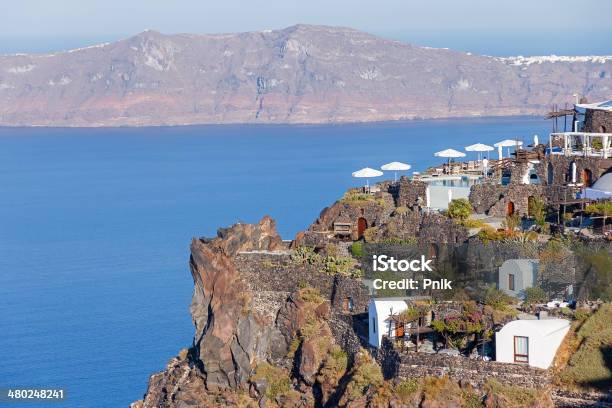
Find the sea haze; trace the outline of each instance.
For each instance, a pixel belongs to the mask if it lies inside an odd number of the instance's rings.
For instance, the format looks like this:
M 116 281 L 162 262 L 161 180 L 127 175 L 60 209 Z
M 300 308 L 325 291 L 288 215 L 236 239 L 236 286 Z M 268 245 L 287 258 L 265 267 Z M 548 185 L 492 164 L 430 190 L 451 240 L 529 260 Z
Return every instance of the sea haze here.
M 254 222 L 267 213 L 276 219 L 280 234 L 288 240 L 315 219 L 322 208 L 334 202 L 347 188 L 361 183 L 350 176 L 351 172 L 366 166 L 376 167 L 394 160 L 411 163 L 416 171 L 436 163 L 433 152 L 450 147 L 458 149 L 477 142 L 492 143 L 505 138 L 518 138 L 530 144 L 534 132 L 545 142 L 550 123 L 534 118 L 507 118 L 327 126 L 205 126 L 195 127 L 74 129 L 52 128 L 0 128 L 0 306 L 0 386 L 44 386 L 65 387 L 68 395 L 67 407 L 124 407 L 143 396 L 149 374 L 161 370 L 169 359 L 191 343 L 193 329 L 188 309 L 193 285 L 188 268 L 189 244 L 192 237 L 213 235 L 217 228 L 239 221 Z

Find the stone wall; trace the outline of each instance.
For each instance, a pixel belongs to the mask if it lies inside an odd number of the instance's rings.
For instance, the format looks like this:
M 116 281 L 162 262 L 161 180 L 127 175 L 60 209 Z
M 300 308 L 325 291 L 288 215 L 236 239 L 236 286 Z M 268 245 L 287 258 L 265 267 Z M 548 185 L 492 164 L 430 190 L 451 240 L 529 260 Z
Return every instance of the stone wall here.
M 587 109 L 585 115 L 585 125 L 584 130 L 585 132 L 602 133 L 612 133 L 612 112 L 591 109 Z
M 425 203 L 427 184 L 420 181 L 412 181 L 402 175 L 396 189 L 391 192 L 395 192 L 396 206 L 412 208 L 420 201 L 424 204 Z
M 551 155 L 544 158 L 535 168 L 538 175 L 543 184 L 548 185 L 562 185 L 571 181 L 572 172 L 570 167 L 573 161 L 576 165 L 576 183 L 585 183 L 583 176 L 583 170 L 588 170 L 591 174 L 591 184 L 598 179 L 603 173 L 603 162 L 602 158 L 578 156 Z
M 354 355 L 363 347 L 368 347 L 368 339 L 364 337 L 360 338 L 355 332 L 361 332 L 365 335 L 367 335 L 367 328 L 355 327 L 361 323 L 358 322 L 359 316 L 342 314 L 336 314 L 331 319 L 330 327 L 336 343 L 342 347 L 350 357 Z
M 241 253 L 236 256 L 235 261 L 236 267 L 245 278 L 250 290 L 254 292 L 292 292 L 306 285 L 319 289 L 320 293 L 330 301 L 333 311 L 337 313 L 345 313 L 345 299 L 350 298 L 354 306 L 352 313 L 361 313 L 366 311 L 369 300 L 369 294 L 366 287 L 362 285 L 361 280 L 336 275 L 332 276 L 318 271 L 316 267 L 309 265 L 296 265 L 292 263 L 289 254 L 280 255 L 261 253 Z
M 510 182 L 506 186 L 496 183 L 483 183 L 475 185 L 471 189 L 469 199 L 476 212 L 498 217 L 505 217 L 508 212 L 508 206 L 511 201 L 515 212 L 522 216 L 528 216 L 528 201 L 530 196 L 543 198 L 546 204 L 550 204 L 572 199 L 579 190 L 581 186 L 566 186 L 572 179 L 572 163 L 576 164 L 576 183 L 587 183 L 585 172 L 590 174 L 590 184 L 594 183 L 601 175 L 607 171 L 611 161 L 595 157 L 552 155 L 548 156 L 542 156 L 538 162 L 533 164 L 533 168 L 538 176 L 541 184 L 523 184 L 523 177 L 527 172 L 530 164 L 514 162 L 511 167 Z
M 523 365 L 502 363 L 491 361 L 487 362 L 482 360 L 436 354 L 408 352 L 399 352 L 395 350 L 389 341 L 385 341 L 382 348 L 374 352 L 376 357 L 382 368 L 385 379 L 404 379 L 431 376 L 438 377 L 447 376 L 456 381 L 468 382 L 477 388 L 481 388 L 488 379 L 494 379 L 503 384 L 534 388 L 542 388 L 551 383 L 552 377 L 549 371 Z
M 538 197 L 544 200 L 548 205 L 573 198 L 577 189 L 573 187 L 554 185 L 550 186 L 542 185 L 512 184 L 507 186 L 491 183 L 484 183 L 472 186 L 469 197 L 470 202 L 477 213 L 485 213 L 491 216 L 504 218 L 508 212 L 508 206 L 511 201 L 515 212 L 520 216 L 528 216 L 528 209 L 529 197 Z

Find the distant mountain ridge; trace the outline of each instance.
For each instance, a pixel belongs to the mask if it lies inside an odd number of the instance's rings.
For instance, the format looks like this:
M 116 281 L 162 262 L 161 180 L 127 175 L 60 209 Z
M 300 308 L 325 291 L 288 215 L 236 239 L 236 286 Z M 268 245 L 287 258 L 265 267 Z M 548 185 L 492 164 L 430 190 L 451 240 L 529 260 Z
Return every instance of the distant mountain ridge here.
M 475 116 L 542 115 L 555 103 L 573 102 L 573 94 L 585 95 L 591 102 L 612 97 L 612 56 L 570 57 L 551 56 L 502 58 L 476 55 L 445 49 L 422 47 L 381 38 L 349 28 L 298 25 L 281 30 L 215 35 L 166 35 L 153 31 L 147 31 L 125 40 L 51 54 L 0 56 L 0 126 L 116 126 L 181 125 L 216 123 L 333 123 Z

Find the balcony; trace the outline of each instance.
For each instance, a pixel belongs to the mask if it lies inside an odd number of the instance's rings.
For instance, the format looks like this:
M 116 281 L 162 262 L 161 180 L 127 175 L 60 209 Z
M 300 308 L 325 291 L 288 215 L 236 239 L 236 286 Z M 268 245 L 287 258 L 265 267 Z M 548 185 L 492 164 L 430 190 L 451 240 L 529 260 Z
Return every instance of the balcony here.
M 549 136 L 549 146 L 547 150 L 547 154 L 556 154 L 568 156 L 600 157 L 606 159 L 612 156 L 612 149 L 611 145 L 612 139 L 612 133 L 596 133 L 574 132 L 561 132 L 559 133 L 551 133 Z

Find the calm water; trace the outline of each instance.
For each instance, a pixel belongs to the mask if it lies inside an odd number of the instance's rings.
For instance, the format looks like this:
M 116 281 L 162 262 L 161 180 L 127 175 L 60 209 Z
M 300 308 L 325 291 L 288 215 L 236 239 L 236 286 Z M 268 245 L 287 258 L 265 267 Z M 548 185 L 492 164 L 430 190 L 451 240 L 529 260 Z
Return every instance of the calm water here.
M 188 269 L 188 248 L 192 236 L 213 235 L 218 227 L 240 221 L 255 222 L 266 213 L 274 217 L 284 238 L 289 239 L 315 219 L 321 209 L 357 183 L 349 173 L 364 166 L 376 167 L 393 160 L 411 163 L 416 171 L 434 163 L 433 152 L 450 147 L 458 149 L 477 142 L 492 143 L 502 139 L 520 137 L 528 143 L 535 132 L 543 139 L 550 126 L 544 120 L 513 118 L 335 126 L 248 126 L 124 129 L 0 129 L 0 386 L 53 386 L 68 389 L 68 407 L 124 407 L 143 396 L 150 373 L 163 369 L 168 359 L 190 343 L 193 331 L 188 308 L 193 285 Z

